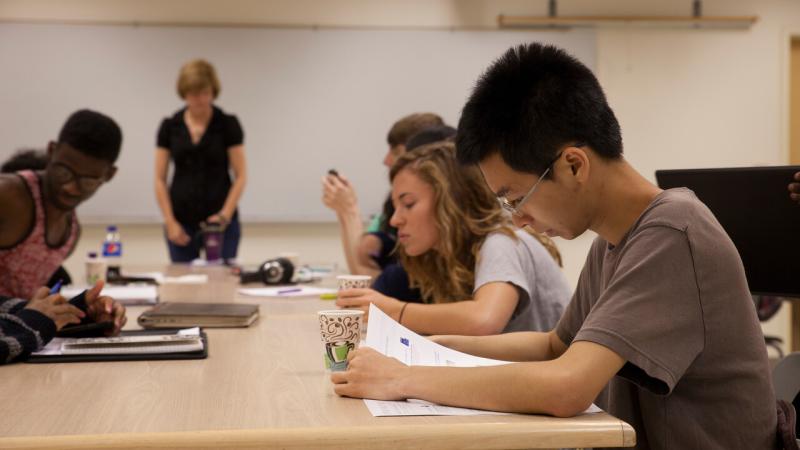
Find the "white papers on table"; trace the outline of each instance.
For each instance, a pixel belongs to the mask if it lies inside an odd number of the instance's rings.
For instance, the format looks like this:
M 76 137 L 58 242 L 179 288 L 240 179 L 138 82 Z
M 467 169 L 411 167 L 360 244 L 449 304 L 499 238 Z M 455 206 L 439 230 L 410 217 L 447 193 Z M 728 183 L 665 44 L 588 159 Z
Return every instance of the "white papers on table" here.
M 365 399 L 364 401 L 367 407 L 374 417 L 403 416 L 457 416 L 480 415 L 509 415 L 507 413 L 451 407 L 439 405 L 422 400 L 410 399 L 406 401 L 382 401 Z
M 108 296 L 125 305 L 144 305 L 157 303 L 158 295 L 157 286 L 151 285 L 127 285 L 123 286 L 109 285 L 105 285 L 100 295 Z M 78 295 L 88 288 L 77 286 L 68 286 L 61 290 L 61 295 L 68 299 Z
M 509 362 L 478 357 L 447 348 L 417 334 L 399 324 L 372 304 L 370 306 L 366 345 L 385 355 L 395 358 L 407 365 L 470 367 L 510 364 Z
M 178 276 L 166 276 L 160 272 L 144 272 L 140 273 L 131 274 L 133 277 L 150 278 L 154 279 L 159 284 L 203 284 L 207 283 L 209 278 L 207 274 L 189 274 Z
M 133 335 L 127 336 L 84 338 L 54 338 L 41 350 L 32 354 L 38 356 L 69 355 L 120 354 L 182 353 L 202 350 L 204 345 L 200 335 L 199 327 L 182 329 L 176 334 Z
M 510 362 L 479 357 L 452 350 L 427 339 L 400 325 L 373 304 L 370 305 L 366 345 L 385 355 L 395 358 L 407 365 L 466 367 L 474 367 L 510 364 Z M 496 412 L 442 406 L 420 400 L 394 401 L 365 400 L 365 404 L 374 416 L 463 415 L 504 414 Z M 600 412 L 598 407 L 592 405 L 583 413 Z
M 329 294 L 336 293 L 337 289 L 324 288 L 302 285 L 290 285 L 284 286 L 258 288 L 241 288 L 238 292 L 243 295 L 259 297 L 282 298 L 307 297 L 317 297 L 324 294 Z

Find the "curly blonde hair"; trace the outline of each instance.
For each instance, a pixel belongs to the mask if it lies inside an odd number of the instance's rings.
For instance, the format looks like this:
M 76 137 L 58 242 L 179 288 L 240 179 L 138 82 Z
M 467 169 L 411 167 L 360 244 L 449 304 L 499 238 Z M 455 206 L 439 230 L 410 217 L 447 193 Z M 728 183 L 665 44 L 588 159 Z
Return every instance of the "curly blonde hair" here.
M 434 208 L 440 239 L 436 251 L 430 251 L 418 256 L 408 256 L 401 245 L 397 250 L 399 259 L 408 274 L 411 286 L 419 288 L 425 300 L 436 303 L 452 302 L 471 298 L 474 283 L 476 256 L 486 237 L 492 232 L 501 232 L 515 238 L 510 222 L 500 207 L 496 199 L 486 186 L 477 168 L 459 166 L 455 156 L 455 148 L 453 143 L 441 142 L 420 147 L 406 153 L 397 160 L 390 171 L 391 181 L 403 170 L 409 170 L 433 188 L 435 199 Z

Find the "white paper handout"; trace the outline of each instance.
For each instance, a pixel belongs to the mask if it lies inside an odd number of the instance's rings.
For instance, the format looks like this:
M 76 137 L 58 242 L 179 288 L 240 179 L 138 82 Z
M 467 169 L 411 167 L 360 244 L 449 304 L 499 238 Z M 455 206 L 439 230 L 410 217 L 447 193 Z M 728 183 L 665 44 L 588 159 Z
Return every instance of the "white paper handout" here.
M 186 274 L 178 276 L 167 276 L 161 272 L 142 272 L 140 273 L 134 273 L 129 275 L 133 277 L 152 278 L 158 285 L 165 284 L 204 284 L 208 282 L 209 278 L 207 274 Z
M 447 348 L 417 334 L 396 322 L 373 304 L 370 305 L 366 345 L 387 356 L 395 358 L 407 365 L 466 367 L 473 367 L 511 364 L 511 362 L 478 357 Z M 377 417 L 388 416 L 443 415 L 496 415 L 505 413 L 444 406 L 413 399 L 405 401 L 381 401 L 364 399 L 365 403 L 372 414 Z M 583 414 L 602 411 L 592 404 Z
M 258 288 L 243 288 L 239 289 L 239 293 L 243 295 L 259 297 L 282 298 L 307 297 L 317 297 L 324 294 L 329 294 L 336 293 L 337 289 L 324 288 L 302 285 L 289 285 L 285 286 Z
M 136 284 L 122 286 L 108 285 L 104 286 L 101 295 L 108 296 L 125 305 L 145 305 L 157 303 L 158 295 L 158 291 L 157 286 L 151 285 Z M 68 299 L 78 295 L 88 288 L 77 286 L 71 286 L 61 289 L 61 295 Z

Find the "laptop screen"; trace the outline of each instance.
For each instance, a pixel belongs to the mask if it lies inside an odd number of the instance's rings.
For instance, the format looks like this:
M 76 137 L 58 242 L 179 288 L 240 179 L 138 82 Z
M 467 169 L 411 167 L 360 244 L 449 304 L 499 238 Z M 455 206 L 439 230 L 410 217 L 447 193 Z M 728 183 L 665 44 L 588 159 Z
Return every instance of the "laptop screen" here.
M 787 186 L 792 180 L 794 173 L 800 171 L 800 166 L 662 170 L 656 172 L 656 179 L 660 188 L 688 187 L 711 210 L 728 234 L 737 248 L 742 260 L 752 294 L 800 297 L 800 206 L 789 198 Z

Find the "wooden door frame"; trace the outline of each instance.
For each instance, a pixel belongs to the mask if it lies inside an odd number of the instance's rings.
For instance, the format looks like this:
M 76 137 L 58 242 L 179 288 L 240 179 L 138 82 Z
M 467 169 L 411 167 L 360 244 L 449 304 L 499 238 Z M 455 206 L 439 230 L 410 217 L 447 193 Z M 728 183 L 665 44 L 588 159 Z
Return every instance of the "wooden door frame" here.
M 784 30 L 782 36 L 782 53 L 781 70 L 783 79 L 781 85 L 781 101 L 782 109 L 781 120 L 783 148 L 781 153 L 785 164 L 800 164 L 800 149 L 792 154 L 792 137 L 791 133 L 792 105 L 791 96 L 792 88 L 792 53 L 793 41 L 800 45 L 800 28 L 792 27 Z M 791 304 L 791 315 L 789 351 L 800 351 L 800 301 L 786 302 Z M 797 114 L 800 114 L 800 108 L 798 108 Z M 800 141 L 800 134 L 796 137 Z

